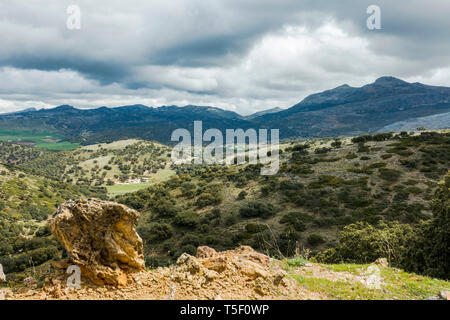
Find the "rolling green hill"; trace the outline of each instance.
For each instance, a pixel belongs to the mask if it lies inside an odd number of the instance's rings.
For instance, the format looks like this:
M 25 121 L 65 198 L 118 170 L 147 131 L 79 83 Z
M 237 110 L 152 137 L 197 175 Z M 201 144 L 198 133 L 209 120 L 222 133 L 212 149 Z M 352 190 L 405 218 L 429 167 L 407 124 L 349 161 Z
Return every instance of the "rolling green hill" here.
M 70 199 L 89 197 L 95 197 L 106 198 L 105 191 L 97 188 L 75 185 L 31 174 L 14 167 L 0 165 L 0 232 L 1 236 L 0 243 L 0 261 L 6 273 L 20 272 L 32 266 L 36 266 L 53 258 L 60 257 L 62 253 L 62 249 L 58 242 L 51 236 L 45 222 L 49 215 L 53 213 L 57 206 Z
M 430 225 L 435 209 L 433 199 L 450 167 L 450 132 L 425 131 L 411 134 L 404 132 L 400 134 L 383 133 L 342 139 L 311 139 L 284 142 L 281 146 L 281 168 L 275 176 L 260 176 L 260 165 L 170 165 L 170 147 L 149 141 L 131 139 L 80 147 L 74 150 L 54 152 L 39 150 L 22 145 L 4 144 L 1 160 L 10 164 L 2 167 L 0 178 L 2 194 L 0 205 L 2 235 L 0 261 L 11 274 L 64 254 L 45 228 L 45 218 L 63 200 L 93 196 L 112 199 L 139 210 L 142 214 L 137 229 L 145 243 L 146 265 L 152 267 L 171 264 L 184 252 L 193 254 L 198 245 L 208 245 L 220 251 L 245 244 L 279 259 L 303 256 L 330 263 L 348 262 L 355 263 L 369 263 L 381 256 L 388 258 L 393 266 L 406 267 L 416 272 L 430 274 L 434 271 L 418 266 L 414 257 L 405 259 L 407 243 L 414 242 L 423 223 Z M 389 250 L 385 248 L 384 240 L 389 244 Z M 352 241 L 362 245 L 359 249 Z
M 341 233 L 345 226 L 353 225 L 352 233 L 375 225 L 375 230 L 392 234 L 408 234 L 407 226 L 414 226 L 432 216 L 429 204 L 439 183 L 450 167 L 450 133 L 425 132 L 418 135 L 408 135 L 376 134 L 338 141 L 330 139 L 317 139 L 293 142 L 282 145 L 282 164 L 280 172 L 274 176 L 260 176 L 258 166 L 252 165 L 227 167 L 190 165 L 172 167 L 178 174 L 166 182 L 128 195 L 120 196 L 116 200 L 142 212 L 143 216 L 139 225 L 139 231 L 147 245 L 147 264 L 154 266 L 163 265 L 173 262 L 183 252 L 194 253 L 197 245 L 208 245 L 220 250 L 230 249 L 242 244 L 249 245 L 272 256 L 283 257 L 306 251 L 316 254 L 326 249 L 338 248 Z M 387 252 L 374 250 L 375 254 L 356 252 L 354 257 L 341 257 L 352 262 L 366 263 L 377 259 L 376 254 Z
M 128 139 L 109 143 L 86 146 L 70 151 L 46 153 L 22 164 L 21 167 L 31 172 L 78 185 L 85 185 L 101 187 L 107 187 L 110 193 L 115 195 L 138 190 L 148 186 L 165 180 L 175 172 L 167 167 L 170 159 L 170 148 L 158 143 L 134 139 Z

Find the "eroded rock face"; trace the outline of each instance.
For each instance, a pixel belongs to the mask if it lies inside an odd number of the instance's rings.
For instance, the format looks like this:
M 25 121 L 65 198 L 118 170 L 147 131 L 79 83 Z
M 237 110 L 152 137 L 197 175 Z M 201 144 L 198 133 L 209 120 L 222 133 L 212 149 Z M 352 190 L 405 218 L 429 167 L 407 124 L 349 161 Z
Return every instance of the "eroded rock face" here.
M 107 284 L 124 287 L 127 283 L 127 273 L 139 271 L 144 269 L 143 243 L 136 231 L 136 224 L 139 216 L 139 212 L 117 203 L 93 199 L 83 199 L 85 200 L 69 201 L 61 205 L 53 215 L 49 223 L 49 228 L 55 236 L 63 245 L 68 253 L 70 262 L 80 267 L 82 275 L 99 285 Z

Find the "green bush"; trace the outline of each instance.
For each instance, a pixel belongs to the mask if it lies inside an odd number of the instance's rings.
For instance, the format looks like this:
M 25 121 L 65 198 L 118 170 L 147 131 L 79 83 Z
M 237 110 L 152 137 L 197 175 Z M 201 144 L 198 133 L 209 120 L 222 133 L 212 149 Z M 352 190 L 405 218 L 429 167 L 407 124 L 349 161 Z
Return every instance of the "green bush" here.
M 342 141 L 341 141 L 337 139 L 335 140 L 331 143 L 331 146 L 334 148 L 340 148 L 342 144 Z
M 300 183 L 289 180 L 284 180 L 279 183 L 279 189 L 280 191 L 293 190 L 300 190 L 304 188 L 304 185 Z
M 224 222 L 225 226 L 231 226 L 237 223 L 238 219 L 236 215 L 234 214 L 226 214 L 228 215 L 224 216 Z
M 297 212 L 291 212 L 286 214 L 280 219 L 280 223 L 284 224 L 286 223 L 291 225 L 296 231 L 301 232 L 306 230 L 306 222 L 310 222 L 314 219 L 313 218 L 306 214 L 301 213 Z
M 200 220 L 199 216 L 196 212 L 192 211 L 186 211 L 184 212 L 180 212 L 175 216 L 174 220 L 174 224 L 178 226 L 193 228 L 194 228 L 199 224 Z
M 325 154 L 331 151 L 331 149 L 326 147 L 322 147 L 324 148 L 319 148 L 315 149 L 315 154 Z
M 355 153 L 351 152 L 349 153 L 344 157 L 349 160 L 356 159 L 358 157 Z
M 193 233 L 191 234 L 187 234 L 183 239 L 181 243 L 183 244 L 181 245 L 186 245 L 190 244 L 196 247 L 200 246 L 204 241 L 204 238 L 197 234 Z
M 268 229 L 268 226 L 263 224 L 253 223 L 248 223 L 245 228 L 248 233 L 253 234 L 259 233 Z
M 296 252 L 298 242 L 301 238 L 300 234 L 293 228 L 293 227 L 289 226 L 285 228 L 285 230 L 278 237 L 277 244 L 278 248 L 282 255 L 287 256 L 293 256 Z
M 359 222 L 346 226 L 339 234 L 338 239 L 339 243 L 337 247 L 318 254 L 315 258 L 319 261 L 327 263 L 338 263 L 342 262 L 355 263 L 371 263 L 380 258 L 387 258 L 390 263 L 396 266 L 401 266 L 403 261 L 403 256 L 406 248 L 414 236 L 414 231 L 411 226 L 394 222 L 388 224 L 381 222 L 378 226 L 373 226 L 366 222 Z
M 296 257 L 294 258 L 285 260 L 286 264 L 292 267 L 297 267 L 306 265 L 307 262 L 309 262 L 305 259 L 301 257 Z
M 181 252 L 184 253 L 186 253 L 190 255 L 194 256 L 196 255 L 196 251 L 197 251 L 196 247 L 190 244 L 189 244 L 187 245 L 186 245 L 181 248 Z
M 392 183 L 397 181 L 401 176 L 402 173 L 400 171 L 393 169 L 383 168 L 379 168 L 379 177 L 382 179 Z
M 246 206 L 240 208 L 239 212 L 240 214 L 243 218 L 254 218 L 258 217 L 263 218 L 267 218 L 275 214 L 275 209 L 273 205 L 260 202 L 252 201 L 253 202 L 249 202 Z
M 221 203 L 222 202 L 222 198 L 220 194 L 214 194 L 214 195 L 210 193 L 202 193 L 198 198 L 196 202 L 197 207 L 202 208 L 212 205 L 217 205 Z
M 317 234 L 312 234 L 308 236 L 307 241 L 311 246 L 317 246 L 317 245 L 325 243 L 325 240 L 321 235 Z
M 153 224 L 138 227 L 138 234 L 142 237 L 143 241 L 149 243 L 160 242 L 170 238 L 174 235 L 172 228 L 169 224 L 161 223 L 151 223 Z
M 245 199 L 248 194 L 245 190 L 242 190 L 238 195 L 237 200 L 241 200 Z
M 437 190 L 434 198 L 431 202 L 431 207 L 433 214 L 433 218 L 416 226 L 416 233 L 404 255 L 403 263 L 403 267 L 407 270 L 418 273 L 422 273 L 434 277 L 450 279 L 450 208 L 450 175 L 447 175 L 444 181 Z

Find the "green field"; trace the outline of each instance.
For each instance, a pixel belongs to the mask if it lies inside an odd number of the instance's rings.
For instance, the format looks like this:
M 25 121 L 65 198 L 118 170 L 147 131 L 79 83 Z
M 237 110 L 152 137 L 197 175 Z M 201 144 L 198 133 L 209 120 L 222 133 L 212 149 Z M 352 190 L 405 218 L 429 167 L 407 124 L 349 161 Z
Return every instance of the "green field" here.
M 60 141 L 62 137 L 52 132 L 43 131 L 15 130 L 0 129 L 0 141 L 6 141 L 24 144 L 28 144 L 36 148 L 40 148 L 50 150 L 69 150 L 76 149 L 80 144 Z
M 169 180 L 171 176 L 176 174 L 174 170 L 168 169 L 164 169 L 157 172 L 157 173 L 151 176 L 151 181 L 143 183 L 133 184 L 119 184 L 111 186 L 107 186 L 107 191 L 109 196 L 114 197 L 118 195 L 122 195 L 127 193 L 131 193 L 139 190 L 147 188 L 153 184 L 163 182 Z
M 123 184 L 119 185 L 107 186 L 108 195 L 112 197 L 114 197 L 118 195 L 122 195 L 128 193 L 134 192 L 143 189 L 147 188 L 151 185 L 155 183 L 151 182 L 145 182 L 147 183 L 131 184 Z

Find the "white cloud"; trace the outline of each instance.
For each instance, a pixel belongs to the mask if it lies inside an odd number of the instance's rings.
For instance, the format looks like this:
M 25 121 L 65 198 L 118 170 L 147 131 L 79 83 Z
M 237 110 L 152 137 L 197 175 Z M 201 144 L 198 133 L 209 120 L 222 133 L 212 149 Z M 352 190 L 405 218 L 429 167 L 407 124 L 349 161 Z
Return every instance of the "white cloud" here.
M 439 85 L 450 85 L 450 36 L 447 31 L 450 23 L 445 13 L 450 4 L 432 0 L 428 4 L 418 0 L 405 2 L 380 0 L 383 31 L 368 31 L 365 26 L 366 10 L 369 0 L 332 2 L 320 0 L 259 0 L 257 4 L 249 0 L 188 1 L 180 0 L 126 1 L 77 1 L 82 11 L 82 30 L 67 31 L 66 24 L 68 2 L 59 0 L 33 1 L 2 0 L 0 9 L 0 111 L 11 111 L 35 105 L 36 107 L 69 104 L 79 107 L 115 106 L 140 103 L 155 106 L 174 104 L 212 105 L 246 114 L 277 106 L 288 107 L 296 103 L 309 94 L 347 83 L 353 86 L 363 85 L 382 75 L 393 75 L 407 80 Z

